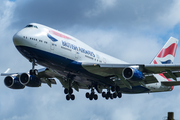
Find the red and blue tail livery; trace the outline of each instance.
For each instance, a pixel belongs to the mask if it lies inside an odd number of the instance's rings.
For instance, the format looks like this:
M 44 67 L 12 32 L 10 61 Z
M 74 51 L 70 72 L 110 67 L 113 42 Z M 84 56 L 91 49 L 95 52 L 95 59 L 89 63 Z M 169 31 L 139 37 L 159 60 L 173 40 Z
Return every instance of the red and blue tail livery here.
M 173 63 L 175 56 L 178 43 L 178 40 L 172 37 L 170 37 L 170 38 L 160 51 L 157 56 L 156 56 L 151 64 L 173 64 Z

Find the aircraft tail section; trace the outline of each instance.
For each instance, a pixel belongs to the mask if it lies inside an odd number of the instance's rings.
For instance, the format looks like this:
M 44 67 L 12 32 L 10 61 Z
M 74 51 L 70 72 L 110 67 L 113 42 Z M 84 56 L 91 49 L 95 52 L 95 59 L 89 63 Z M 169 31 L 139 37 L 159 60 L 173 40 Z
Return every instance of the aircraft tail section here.
M 152 64 L 172 64 L 174 60 L 175 55 L 178 43 L 179 40 L 175 38 L 171 37 L 169 39 L 157 55 L 151 63 Z

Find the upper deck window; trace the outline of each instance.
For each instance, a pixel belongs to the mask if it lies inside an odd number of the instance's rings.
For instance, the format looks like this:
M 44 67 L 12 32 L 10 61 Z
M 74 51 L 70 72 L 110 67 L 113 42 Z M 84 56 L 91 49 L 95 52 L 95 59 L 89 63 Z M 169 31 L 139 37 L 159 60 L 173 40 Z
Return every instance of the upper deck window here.
M 39 28 L 37 26 L 33 25 L 28 25 L 25 27 L 30 27 Z

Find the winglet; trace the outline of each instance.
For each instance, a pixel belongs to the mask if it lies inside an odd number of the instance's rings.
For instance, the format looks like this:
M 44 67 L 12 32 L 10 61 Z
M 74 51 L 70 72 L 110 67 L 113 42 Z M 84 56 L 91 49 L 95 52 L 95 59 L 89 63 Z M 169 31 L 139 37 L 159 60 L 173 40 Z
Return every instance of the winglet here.
M 9 68 L 3 73 L 9 73 L 10 72 L 10 68 Z
M 10 72 L 10 68 L 9 68 L 3 73 L 1 73 L 1 76 L 6 76 L 16 74 L 18 73 L 8 73 Z

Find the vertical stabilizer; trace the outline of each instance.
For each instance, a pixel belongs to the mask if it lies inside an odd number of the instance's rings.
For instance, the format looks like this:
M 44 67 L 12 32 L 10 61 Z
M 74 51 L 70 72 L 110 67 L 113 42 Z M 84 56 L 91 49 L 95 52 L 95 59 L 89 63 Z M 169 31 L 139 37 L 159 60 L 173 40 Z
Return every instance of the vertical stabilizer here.
M 169 39 L 157 55 L 151 63 L 152 64 L 171 64 L 173 63 L 176 52 L 177 47 L 178 43 L 179 40 L 175 38 L 171 37 Z

